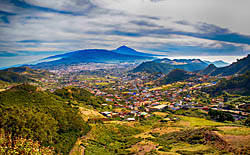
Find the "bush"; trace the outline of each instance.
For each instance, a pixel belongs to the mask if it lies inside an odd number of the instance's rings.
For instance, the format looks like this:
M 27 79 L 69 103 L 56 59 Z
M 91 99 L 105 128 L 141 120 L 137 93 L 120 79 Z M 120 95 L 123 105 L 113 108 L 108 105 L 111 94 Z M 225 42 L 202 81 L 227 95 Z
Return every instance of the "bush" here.
M 205 128 L 201 128 L 197 129 L 189 129 L 181 131 L 178 131 L 162 135 L 155 139 L 154 141 L 162 145 L 167 145 L 172 144 L 178 142 L 186 142 L 190 144 L 204 144 L 205 142 L 206 133 L 213 129 Z
M 45 145 L 49 145 L 52 144 L 55 139 L 58 135 L 57 131 L 58 129 L 58 125 L 57 127 L 58 122 L 52 117 L 50 115 L 39 112 L 27 107 L 10 106 L 10 107 L 0 105 L 0 128 L 4 129 L 8 134 L 12 134 L 13 136 L 17 136 L 21 135 L 24 137 L 38 141 Z
M 250 127 L 250 117 L 248 117 L 245 121 L 245 125 Z
M 159 137 L 160 133 L 154 133 L 150 132 L 150 134 L 154 137 Z
M 20 138 L 10 136 L 6 136 L 2 134 L 0 136 L 0 154 L 10 155 L 15 154 L 19 154 L 28 155 L 32 154 L 33 155 L 51 155 L 55 154 L 55 152 L 53 148 L 47 147 L 42 146 L 38 141 L 34 141 L 30 139 Z
M 234 117 L 229 113 L 224 112 L 222 111 L 210 110 L 208 113 L 209 116 L 211 116 L 211 118 L 220 122 L 228 121 L 232 121 L 233 122 L 234 121 Z
M 158 151 L 168 152 L 173 148 L 170 146 L 164 146 L 160 148 L 159 147 Z

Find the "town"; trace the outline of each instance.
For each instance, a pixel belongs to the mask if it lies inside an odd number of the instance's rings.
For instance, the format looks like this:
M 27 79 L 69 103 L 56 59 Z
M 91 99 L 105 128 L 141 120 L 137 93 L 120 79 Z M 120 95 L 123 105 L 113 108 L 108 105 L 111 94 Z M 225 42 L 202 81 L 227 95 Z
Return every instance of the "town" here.
M 242 96 L 226 94 L 214 97 L 203 91 L 203 88 L 209 87 L 214 85 L 223 78 L 229 79 L 233 77 L 231 76 L 224 77 L 203 75 L 192 77 L 184 81 L 180 81 L 168 84 L 159 84 L 159 80 L 167 75 L 161 73 L 155 74 L 149 74 L 145 72 L 137 72 L 137 73 L 130 71 L 137 65 L 128 63 L 120 64 L 110 64 L 92 63 L 90 64 L 83 64 L 57 68 L 49 70 L 52 74 L 46 78 L 41 78 L 38 82 L 33 84 L 40 86 L 41 90 L 48 90 L 52 92 L 57 89 L 72 86 L 79 88 L 84 88 L 96 96 L 103 97 L 108 104 L 102 104 L 103 107 L 113 106 L 107 111 L 102 111 L 109 108 L 104 108 L 100 111 L 105 117 L 112 118 L 118 117 L 121 120 L 125 120 L 136 121 L 135 116 L 146 117 L 150 117 L 149 111 L 160 111 L 171 110 L 175 111 L 181 109 L 200 109 L 204 111 L 215 110 L 229 112 L 233 115 L 235 121 L 247 118 L 249 115 L 250 105 L 247 99 L 243 102 L 236 102 Z M 121 112 L 115 110 L 115 109 L 127 109 Z

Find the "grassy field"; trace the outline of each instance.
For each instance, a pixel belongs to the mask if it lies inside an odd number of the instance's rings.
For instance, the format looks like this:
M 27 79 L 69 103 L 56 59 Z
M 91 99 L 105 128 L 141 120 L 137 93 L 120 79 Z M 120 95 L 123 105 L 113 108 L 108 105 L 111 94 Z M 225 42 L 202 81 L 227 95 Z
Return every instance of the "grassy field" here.
M 150 91 L 163 90 L 161 89 L 167 90 L 173 88 L 177 88 L 181 87 L 187 83 L 185 82 L 178 82 L 170 84 L 159 86 L 161 87 L 158 87 L 150 89 L 148 90 Z
M 78 75 L 78 80 L 83 81 L 87 81 L 100 80 L 108 80 L 105 78 L 96 76 L 88 75 L 80 75 L 79 77 Z
M 170 115 L 168 113 L 164 112 L 153 112 L 154 115 L 165 117 L 165 116 Z
M 200 137 L 199 142 L 195 142 L 195 139 L 184 139 L 182 140 L 174 139 L 183 135 L 184 134 L 191 135 L 187 132 L 190 130 L 199 130 L 203 128 L 217 128 L 216 132 L 233 146 L 242 147 L 242 145 L 238 145 L 242 142 L 244 148 L 248 143 L 247 137 L 248 138 L 250 134 L 250 128 L 233 126 L 232 124 L 212 121 L 201 118 L 178 115 L 174 115 L 164 112 L 154 112 L 151 118 L 134 122 L 120 121 L 107 121 L 89 124 L 92 126 L 91 131 L 84 137 L 78 141 L 74 149 L 76 153 L 84 151 L 86 155 L 99 154 L 142 154 L 140 155 L 149 154 L 176 155 L 193 155 L 198 154 L 215 155 L 226 154 L 231 155 L 225 150 L 221 150 L 210 144 L 204 142 L 204 138 Z M 83 117 L 90 118 L 98 118 L 103 117 L 97 111 L 84 108 L 80 108 Z M 163 122 L 160 120 L 166 117 L 175 117 L 180 119 L 177 121 L 173 121 Z M 168 139 L 164 140 L 164 137 L 167 137 L 171 135 L 173 139 Z M 195 136 L 200 136 L 198 131 Z
M 101 118 L 106 118 L 97 111 L 89 109 L 82 107 L 79 108 L 79 109 L 83 118 L 84 121 L 87 121 L 88 119 Z
M 181 119 L 178 123 L 177 121 L 177 125 L 189 127 L 197 127 L 212 126 L 229 126 L 230 124 L 218 122 L 208 120 L 201 118 L 194 117 L 182 116 L 177 116 Z
M 200 144 L 191 144 L 180 142 L 181 143 L 177 143 L 170 146 L 173 148 L 169 150 L 168 154 L 176 154 L 181 155 L 179 154 L 184 154 L 184 152 L 190 152 L 189 154 L 196 154 L 191 152 L 197 152 L 207 151 L 206 155 L 210 155 L 208 154 L 215 155 L 220 155 L 219 152 L 213 151 L 212 150 L 214 150 L 212 147 L 212 146 Z M 208 150 L 211 150 L 210 154 Z M 164 154 L 163 151 L 162 154 Z M 180 153 L 177 153 L 178 152 Z
M 232 127 L 228 126 L 230 127 L 219 127 L 217 128 L 221 130 L 221 131 L 220 133 L 228 135 L 244 136 L 246 136 L 250 135 L 250 128 L 244 127 Z
M 96 83 L 90 83 L 90 85 L 94 85 L 105 86 L 109 84 L 108 82 L 98 82 Z

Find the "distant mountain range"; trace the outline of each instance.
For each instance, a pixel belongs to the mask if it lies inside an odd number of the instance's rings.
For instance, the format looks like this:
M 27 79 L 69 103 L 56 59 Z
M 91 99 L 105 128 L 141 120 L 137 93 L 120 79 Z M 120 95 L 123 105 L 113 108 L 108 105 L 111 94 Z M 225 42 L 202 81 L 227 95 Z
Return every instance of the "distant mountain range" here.
M 217 76 L 218 75 L 223 76 L 227 76 L 237 74 L 241 74 L 245 73 L 245 72 L 250 70 L 250 53 L 248 56 L 239 60 L 236 61 L 238 62 L 235 62 L 227 66 L 218 68 L 215 66 L 210 64 L 207 68 L 199 72 L 201 74 L 213 76 Z
M 203 61 L 206 63 L 210 65 L 211 64 L 215 65 L 217 67 L 224 67 L 230 65 L 230 64 L 221 60 L 217 61 L 213 61 L 215 62 L 207 61 Z
M 199 59 L 177 59 L 171 60 L 167 58 L 163 58 L 165 59 L 157 59 L 153 61 L 145 62 L 141 64 L 132 71 L 137 72 L 142 72 L 144 71 L 150 73 L 155 73 L 159 72 L 167 74 L 168 73 L 172 70 L 175 69 L 181 69 L 187 71 L 193 72 L 194 71 L 201 70 L 205 69 L 208 65 L 208 64 L 204 62 Z
M 205 61 L 205 62 L 199 59 L 177 59 L 171 60 L 167 58 L 161 59 L 157 59 L 152 61 L 144 62 L 135 68 L 133 71 L 136 72 L 161 73 L 168 74 L 171 70 L 176 69 L 181 69 L 190 72 L 201 73 L 199 74 L 214 76 L 220 75 L 221 76 L 227 76 L 237 74 L 242 74 L 250 70 L 250 53 L 248 56 L 237 61 L 229 65 L 228 64 L 222 61 L 218 61 L 212 62 Z M 218 66 L 225 65 L 227 64 L 227 66 L 221 67 L 217 67 Z M 217 63 L 217 66 L 215 64 Z
M 43 59 L 46 60 L 50 60 L 52 61 L 43 62 L 32 66 L 30 67 L 39 68 L 47 68 L 60 65 L 67 65 L 83 63 L 113 63 L 134 62 L 141 62 L 146 60 L 150 60 L 154 59 L 153 56 L 157 56 L 156 55 L 139 52 L 133 49 L 126 46 L 122 46 L 114 50 L 96 49 L 89 49 L 76 51 L 58 55 L 53 56 Z

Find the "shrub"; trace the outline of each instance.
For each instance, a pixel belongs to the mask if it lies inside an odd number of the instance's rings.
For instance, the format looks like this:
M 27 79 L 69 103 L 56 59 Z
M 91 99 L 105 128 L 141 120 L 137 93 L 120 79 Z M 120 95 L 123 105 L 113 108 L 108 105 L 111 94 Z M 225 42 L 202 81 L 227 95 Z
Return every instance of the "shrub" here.
M 33 155 L 51 155 L 55 154 L 55 152 L 53 148 L 49 147 L 45 147 L 41 145 L 40 144 L 38 141 L 34 141 L 30 139 L 20 138 L 10 136 L 6 136 L 2 134 L 0 136 L 0 154 L 10 155 L 15 154 L 19 154 L 28 155 L 32 154 Z

